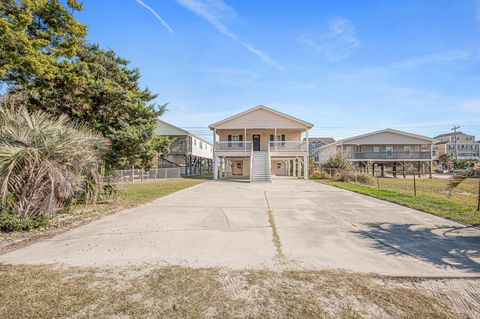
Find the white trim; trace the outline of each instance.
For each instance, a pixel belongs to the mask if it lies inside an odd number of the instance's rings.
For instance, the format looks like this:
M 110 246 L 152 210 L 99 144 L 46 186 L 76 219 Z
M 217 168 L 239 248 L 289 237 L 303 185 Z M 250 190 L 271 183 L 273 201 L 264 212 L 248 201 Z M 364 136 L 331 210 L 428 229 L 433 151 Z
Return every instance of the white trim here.
M 209 145 L 213 145 L 211 143 L 186 130 L 172 124 L 159 119 L 156 121 L 166 125 L 178 130 L 193 138 L 195 138 L 200 140 Z M 161 134 L 161 136 L 182 136 L 184 135 L 170 134 Z
M 225 123 L 242 116 L 260 109 L 267 111 L 299 123 L 307 127 L 308 128 L 312 128 L 314 125 L 311 123 L 307 122 L 286 114 L 270 108 L 262 105 L 259 105 L 255 107 L 234 115 L 227 118 L 223 120 L 217 122 L 210 125 L 209 126 L 210 129 L 213 129 L 218 126 Z

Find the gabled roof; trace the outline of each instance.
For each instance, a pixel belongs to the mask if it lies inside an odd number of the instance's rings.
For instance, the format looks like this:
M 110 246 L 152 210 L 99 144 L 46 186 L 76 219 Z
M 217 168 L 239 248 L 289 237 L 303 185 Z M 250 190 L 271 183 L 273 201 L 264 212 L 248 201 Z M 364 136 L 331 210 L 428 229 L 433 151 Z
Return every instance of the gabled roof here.
M 196 138 L 210 145 L 212 145 L 213 144 L 209 142 L 184 129 L 183 129 L 172 124 L 159 119 L 157 119 L 158 124 L 165 126 L 168 129 L 170 129 L 170 133 L 165 131 L 163 132 L 159 131 L 159 127 L 157 124 L 157 131 L 160 135 L 171 136 L 179 136 L 188 135 Z
M 311 137 L 310 139 L 309 137 L 309 142 L 319 141 L 326 145 L 329 144 L 334 143 L 336 140 L 334 138 L 330 137 Z
M 243 116 L 250 113 L 254 112 L 258 110 L 264 110 L 288 119 L 293 121 L 299 123 L 308 128 L 312 128 L 314 125 L 311 123 L 307 122 L 286 114 L 270 108 L 263 105 L 259 105 L 255 107 L 234 115 L 227 118 L 218 122 L 209 125 L 209 128 L 212 130 L 216 127 L 220 125 L 235 119 Z
M 435 142 L 435 140 L 436 139 L 425 136 L 415 134 L 402 131 L 389 128 L 388 128 L 381 130 L 364 134 L 344 139 L 338 141 L 337 143 L 344 143 L 348 141 L 360 138 L 362 138 L 378 134 L 385 133 L 392 133 L 406 136 L 414 138 L 420 139 L 431 142 Z
M 343 143 L 353 140 L 370 136 L 383 133 L 392 133 L 406 136 L 423 140 L 428 141 L 433 143 L 437 140 L 432 138 L 424 136 L 406 132 L 388 128 L 381 130 L 364 134 L 344 139 L 322 146 L 314 150 L 318 150 L 337 145 L 345 144 Z
M 433 137 L 436 139 L 444 137 L 453 136 L 455 133 L 451 132 L 449 133 L 441 134 L 437 136 Z M 472 136 L 474 135 L 467 134 L 463 132 L 459 131 L 455 134 L 460 135 Z

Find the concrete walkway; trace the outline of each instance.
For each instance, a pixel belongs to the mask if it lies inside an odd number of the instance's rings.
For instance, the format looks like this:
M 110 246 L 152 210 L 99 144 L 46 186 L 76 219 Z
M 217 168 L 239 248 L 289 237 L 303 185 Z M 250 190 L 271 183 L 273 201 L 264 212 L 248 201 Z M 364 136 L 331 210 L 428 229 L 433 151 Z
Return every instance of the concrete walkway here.
M 149 204 L 126 210 L 72 230 L 53 238 L 1 256 L 0 263 L 60 263 L 76 266 L 123 266 L 144 264 L 177 264 L 193 266 L 225 266 L 235 268 L 302 269 L 319 269 L 338 268 L 356 271 L 405 276 L 480 276 L 480 230 L 400 206 L 314 182 L 289 178 L 274 180 L 272 184 L 251 184 L 240 181 L 207 182 L 154 201 Z

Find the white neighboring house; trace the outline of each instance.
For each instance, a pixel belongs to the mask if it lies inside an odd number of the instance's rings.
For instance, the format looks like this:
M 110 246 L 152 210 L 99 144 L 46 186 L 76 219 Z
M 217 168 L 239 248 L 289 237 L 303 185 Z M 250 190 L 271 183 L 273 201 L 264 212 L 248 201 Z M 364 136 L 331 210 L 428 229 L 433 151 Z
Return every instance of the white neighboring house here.
M 177 166 L 184 167 L 184 171 L 183 174 L 188 175 L 200 174 L 202 173 L 211 172 L 213 167 L 213 145 L 210 143 L 186 130 L 161 120 L 158 119 L 156 131 L 159 135 L 175 138 L 170 153 L 163 156 L 163 157 L 159 162 L 159 166 Z
M 401 167 L 405 176 L 405 168 L 407 163 L 413 163 L 417 166 L 419 170 L 424 171 L 426 164 L 431 175 L 433 159 L 433 143 L 437 140 L 424 136 L 387 128 L 382 130 L 340 140 L 336 142 L 317 148 L 319 165 L 323 164 L 333 157 L 339 155 L 353 162 L 357 167 L 361 167 L 368 171 L 369 164 L 372 165 L 372 173 L 376 165 L 380 166 L 382 175 L 383 175 L 385 166 L 391 166 L 395 176 L 397 171 L 397 166 Z
M 255 107 L 208 126 L 213 131 L 214 151 L 214 179 L 230 176 L 238 176 L 249 177 L 251 182 L 260 181 L 271 181 L 271 175 L 304 177 L 308 179 L 308 153 L 308 130 L 312 128 L 312 124 L 262 105 Z M 302 141 L 302 134 L 306 136 L 306 141 Z

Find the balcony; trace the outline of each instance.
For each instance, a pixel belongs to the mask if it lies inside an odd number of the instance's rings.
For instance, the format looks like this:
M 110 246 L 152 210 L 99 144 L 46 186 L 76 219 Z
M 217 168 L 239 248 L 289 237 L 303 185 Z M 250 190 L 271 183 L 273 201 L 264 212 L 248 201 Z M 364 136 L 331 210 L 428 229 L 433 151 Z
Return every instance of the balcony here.
M 244 155 L 241 153 L 246 153 L 250 154 L 252 147 L 252 142 L 250 141 L 218 141 L 220 142 L 215 142 L 214 149 L 215 152 L 224 153 L 234 153 L 240 155 Z
M 271 154 L 275 156 L 288 155 L 290 154 L 305 155 L 300 153 L 305 153 L 307 150 L 307 144 L 306 142 L 298 141 L 270 141 L 268 145 Z
M 345 154 L 346 158 L 357 160 L 384 160 L 382 159 L 389 160 L 428 160 L 432 159 L 431 151 L 411 152 L 413 151 L 408 152 L 402 151 L 393 152 L 389 152 L 383 151 L 385 152 L 359 152 L 352 154 Z

